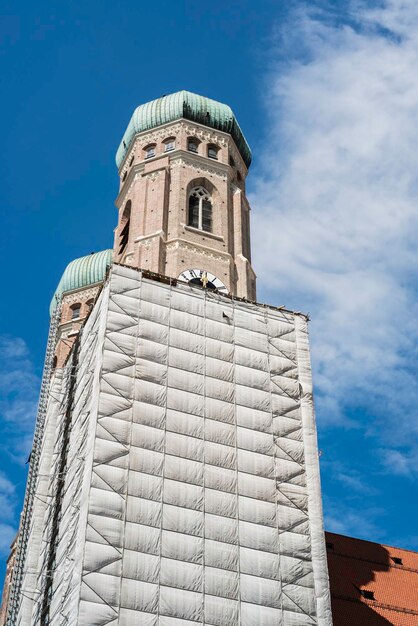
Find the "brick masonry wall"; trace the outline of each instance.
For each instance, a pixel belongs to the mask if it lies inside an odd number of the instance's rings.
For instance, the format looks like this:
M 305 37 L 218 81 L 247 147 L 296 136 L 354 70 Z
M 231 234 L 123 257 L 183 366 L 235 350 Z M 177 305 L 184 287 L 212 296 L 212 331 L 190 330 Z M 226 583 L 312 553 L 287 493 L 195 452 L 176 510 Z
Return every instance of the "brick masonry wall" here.
M 177 278 L 186 269 L 198 268 L 211 272 L 219 278 L 233 295 L 256 300 L 255 275 L 250 262 L 249 204 L 245 194 L 245 180 L 247 170 L 232 139 L 229 135 L 187 121 L 181 120 L 138 135 L 121 169 L 121 188 L 116 203 L 119 209 L 119 218 L 115 236 L 115 261 Z M 188 200 L 191 190 L 200 185 L 210 193 L 212 202 L 212 232 L 201 231 L 187 225 Z M 122 254 L 118 254 L 123 211 L 128 201 L 132 203 L 130 227 L 128 244 Z M 199 141 L 198 154 L 188 151 L 188 140 L 192 136 Z M 215 144 L 219 148 L 217 160 L 207 157 L 209 144 Z M 166 153 L 164 140 L 171 136 L 176 144 L 174 150 Z M 151 144 L 155 145 L 155 156 L 147 160 L 144 148 Z

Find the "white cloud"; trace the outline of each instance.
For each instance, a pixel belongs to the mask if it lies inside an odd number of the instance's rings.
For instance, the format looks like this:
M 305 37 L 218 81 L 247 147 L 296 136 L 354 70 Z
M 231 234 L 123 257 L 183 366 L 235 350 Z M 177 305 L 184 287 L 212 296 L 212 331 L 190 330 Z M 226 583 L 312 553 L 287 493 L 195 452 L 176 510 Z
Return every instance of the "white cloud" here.
M 335 475 L 335 479 L 341 483 L 353 493 L 357 493 L 363 496 L 367 496 L 374 495 L 378 493 L 374 487 L 370 486 L 368 476 L 363 475 L 359 472 L 348 472 L 340 471 Z
M 410 451 L 406 453 L 399 450 L 388 448 L 390 449 L 382 449 L 380 452 L 383 466 L 390 474 L 412 478 L 416 477 L 418 474 L 416 455 L 414 451 Z
M 418 7 L 414 0 L 386 0 L 380 7 L 364 10 L 359 4 L 359 17 L 365 21 L 369 21 L 372 26 L 377 25 L 388 30 L 392 34 L 410 39 L 414 37 L 418 26 Z
M 22 358 L 26 358 L 28 354 L 28 350 L 26 344 L 23 339 L 7 336 L 2 336 L 0 339 L 0 353 L 2 360 L 11 359 Z
M 418 87 L 416 72 L 418 64 L 418 41 L 414 24 L 418 26 L 418 5 L 413 1 L 391 0 L 371 11 L 363 3 L 351 3 L 351 16 L 344 25 L 307 10 L 295 12 L 279 43 L 287 48 L 268 78 L 269 135 L 264 144 L 264 156 L 251 199 L 254 211 L 252 222 L 256 270 L 277 300 L 299 310 L 307 310 L 312 314 L 311 340 L 320 425 L 354 425 L 356 412 L 366 416 L 361 424 L 372 438 L 377 433 L 388 448 L 412 444 L 418 432 L 417 344 L 418 340 Z M 282 59 L 294 49 L 302 53 L 285 66 Z
M 9 480 L 3 472 L 0 472 L 0 556 L 8 556 L 10 545 L 17 531 L 16 519 L 16 506 L 18 501 L 14 484 Z
M 0 523 L 0 555 L 7 557 L 10 552 L 10 547 L 13 540 L 16 535 L 17 529 L 10 525 L 6 524 Z
M 40 383 L 39 377 L 36 375 L 26 343 L 20 338 L 0 336 L 0 432 L 2 439 L 1 448 L 15 459 L 25 462 L 29 452 L 37 406 Z
M 372 537 L 378 541 L 384 540 L 385 532 L 377 523 L 382 520 L 383 511 L 370 507 L 362 506 L 360 512 L 351 506 L 347 506 L 340 502 L 332 502 L 332 507 L 325 500 L 326 510 L 333 511 L 329 514 L 325 514 L 325 526 L 328 531 L 344 535 L 353 536 L 360 538 L 369 539 Z
M 34 421 L 36 413 L 40 381 L 35 372 L 26 343 L 20 338 L 0 336 L 0 433 L 1 443 L 0 447 L 3 454 L 3 459 L 17 463 L 23 466 L 27 458 L 31 445 Z M 10 544 L 17 531 L 17 508 L 21 506 L 20 497 L 17 493 L 15 482 L 0 470 L 0 555 L 8 556 Z M 22 468 L 15 468 L 9 463 L 8 469 L 20 483 L 22 479 Z

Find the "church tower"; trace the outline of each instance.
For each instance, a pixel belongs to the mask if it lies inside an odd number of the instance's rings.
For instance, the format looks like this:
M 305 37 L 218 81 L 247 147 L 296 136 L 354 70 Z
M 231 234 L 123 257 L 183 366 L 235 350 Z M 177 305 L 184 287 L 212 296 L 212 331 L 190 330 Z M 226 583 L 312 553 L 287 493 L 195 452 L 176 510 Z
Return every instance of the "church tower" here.
M 251 266 L 249 208 L 245 192 L 245 182 L 251 159 L 250 149 L 230 107 L 187 91 L 181 91 L 140 106 L 135 110 L 118 150 L 116 159 L 120 176 L 120 191 L 116 202 L 119 212 L 118 225 L 115 232 L 114 261 L 176 278 L 200 281 L 209 279 L 221 291 L 255 301 L 255 275 Z
M 7 626 L 318 626 L 332 626 L 321 502 L 318 457 L 306 315 L 256 302 L 255 275 L 251 265 L 249 211 L 244 185 L 252 154 L 230 107 L 184 90 L 137 107 L 116 153 L 120 182 L 114 248 L 74 260 L 66 267 L 51 304 L 51 325 L 36 428 L 10 590 Z

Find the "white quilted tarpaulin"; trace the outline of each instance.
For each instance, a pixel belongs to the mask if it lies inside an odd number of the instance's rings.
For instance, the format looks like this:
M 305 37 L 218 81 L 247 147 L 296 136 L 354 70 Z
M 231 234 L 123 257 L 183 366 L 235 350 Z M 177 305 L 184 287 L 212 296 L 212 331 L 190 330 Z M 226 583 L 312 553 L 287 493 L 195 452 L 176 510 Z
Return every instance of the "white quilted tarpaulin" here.
M 331 626 L 331 620 L 307 331 L 306 318 L 295 314 L 227 298 L 216 293 L 183 285 L 174 286 L 143 278 L 139 271 L 116 264 L 81 338 L 73 407 L 61 527 L 56 544 L 58 564 L 54 578 L 50 624 L 71 626 L 184 626 L 203 623 L 209 626 Z M 39 624 L 34 608 L 32 624 Z

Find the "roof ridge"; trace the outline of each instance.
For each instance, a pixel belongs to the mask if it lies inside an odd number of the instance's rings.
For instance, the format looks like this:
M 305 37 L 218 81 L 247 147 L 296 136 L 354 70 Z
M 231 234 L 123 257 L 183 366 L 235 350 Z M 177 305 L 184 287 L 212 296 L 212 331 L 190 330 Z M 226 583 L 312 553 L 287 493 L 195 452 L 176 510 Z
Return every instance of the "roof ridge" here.
M 400 547 L 375 541 L 368 540 L 341 534 L 342 533 L 337 533 L 330 531 L 325 531 L 325 535 L 332 535 L 346 539 L 352 540 L 359 541 L 363 543 L 368 543 L 374 545 L 378 545 L 383 547 L 410 553 L 418 555 L 418 551 Z

